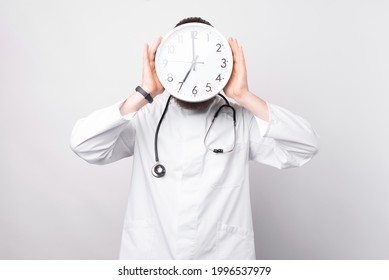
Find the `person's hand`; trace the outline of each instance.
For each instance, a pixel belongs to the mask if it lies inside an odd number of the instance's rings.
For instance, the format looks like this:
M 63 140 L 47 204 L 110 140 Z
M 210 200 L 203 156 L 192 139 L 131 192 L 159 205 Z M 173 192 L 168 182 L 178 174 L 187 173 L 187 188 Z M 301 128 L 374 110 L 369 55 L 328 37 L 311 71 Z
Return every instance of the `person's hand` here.
M 153 97 L 163 92 L 164 88 L 159 80 L 156 72 L 155 63 L 155 55 L 158 47 L 162 41 L 162 37 L 159 37 L 154 44 L 150 47 L 145 43 L 143 54 L 143 63 L 142 84 L 142 88 L 147 92 Z
M 250 93 L 248 88 L 247 75 L 245 60 L 242 47 L 238 45 L 237 40 L 231 37 L 228 40 L 228 41 L 232 51 L 234 65 L 233 66 L 232 73 L 228 83 L 227 84 L 224 89 L 224 91 L 227 96 L 232 98 L 240 104 L 239 100 L 243 98 L 246 95 Z
M 238 45 L 238 43 L 236 39 L 230 37 L 228 41 L 232 51 L 234 63 L 231 76 L 229 81 L 224 89 L 225 94 L 229 97 L 233 98 L 239 104 L 246 109 L 251 112 L 256 116 L 260 118 L 265 121 L 269 121 L 269 117 L 270 113 L 266 101 L 257 96 L 249 91 L 248 86 L 246 65 L 242 47 Z

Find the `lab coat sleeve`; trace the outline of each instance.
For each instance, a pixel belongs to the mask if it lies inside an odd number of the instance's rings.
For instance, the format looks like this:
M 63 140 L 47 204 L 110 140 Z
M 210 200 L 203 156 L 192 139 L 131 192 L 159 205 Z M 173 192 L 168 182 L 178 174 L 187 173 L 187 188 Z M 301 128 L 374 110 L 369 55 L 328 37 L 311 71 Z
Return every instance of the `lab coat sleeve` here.
M 318 151 L 318 135 L 307 121 L 301 117 L 279 106 L 273 104 L 267 103 L 269 111 L 269 123 L 253 115 L 250 122 L 250 159 L 268 165 L 281 169 L 301 166 L 308 162 Z
M 119 109 L 124 100 L 94 112 L 88 116 L 77 121 L 71 133 L 70 147 L 78 156 L 90 163 L 102 165 L 110 163 L 126 157 L 132 156 L 134 151 L 135 135 L 135 130 L 134 119 L 136 112 L 122 116 Z

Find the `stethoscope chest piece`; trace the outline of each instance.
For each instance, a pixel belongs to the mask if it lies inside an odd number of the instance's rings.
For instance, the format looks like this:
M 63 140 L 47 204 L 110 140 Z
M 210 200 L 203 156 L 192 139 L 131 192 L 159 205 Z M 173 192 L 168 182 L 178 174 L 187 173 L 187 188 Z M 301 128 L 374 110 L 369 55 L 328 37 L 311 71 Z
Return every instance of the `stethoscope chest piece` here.
M 152 167 L 152 171 L 151 169 L 153 176 L 154 176 L 158 178 L 162 177 L 166 174 L 166 170 L 164 166 L 162 164 L 158 163 L 157 163 Z

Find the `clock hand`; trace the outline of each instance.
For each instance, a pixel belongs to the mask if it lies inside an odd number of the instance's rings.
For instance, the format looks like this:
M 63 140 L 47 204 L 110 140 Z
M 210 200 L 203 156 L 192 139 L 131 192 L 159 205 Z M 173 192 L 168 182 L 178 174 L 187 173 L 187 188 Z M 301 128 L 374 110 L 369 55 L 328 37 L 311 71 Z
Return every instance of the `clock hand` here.
M 194 35 L 194 31 L 191 32 L 192 46 L 192 58 L 194 62 L 195 60 L 195 45 L 194 38 L 195 40 Z M 195 65 L 193 65 L 193 69 L 195 72 L 196 68 L 195 70 Z M 197 60 L 197 57 L 196 58 Z
M 184 63 L 193 63 L 193 61 L 189 61 L 177 60 L 169 60 L 169 62 L 173 62 Z M 198 62 L 195 63 L 197 64 L 204 64 L 206 63 L 202 61 L 198 61 Z
M 183 83 L 185 82 L 190 73 L 194 67 L 198 58 L 198 56 L 196 56 L 194 60 L 193 60 L 189 70 L 188 71 L 185 76 L 182 82 Z

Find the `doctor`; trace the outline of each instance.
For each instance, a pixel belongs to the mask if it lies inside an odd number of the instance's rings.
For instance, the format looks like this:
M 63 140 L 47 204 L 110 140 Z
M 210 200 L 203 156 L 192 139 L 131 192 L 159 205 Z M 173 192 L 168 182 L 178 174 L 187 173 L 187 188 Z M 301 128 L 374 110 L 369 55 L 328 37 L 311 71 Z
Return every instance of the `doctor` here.
M 225 95 L 237 102 L 232 105 L 236 112 L 236 132 L 234 136 L 230 113 L 225 112 L 220 115 L 212 126 L 208 141 L 204 139 L 216 111 L 225 101 L 218 96 L 201 103 L 189 103 L 172 98 L 160 128 L 158 139 L 158 153 L 166 169 L 165 177 L 157 178 L 151 174 L 151 167 L 155 164 L 154 139 L 157 127 L 169 96 L 161 84 L 156 74 L 154 62 L 156 51 L 163 38 L 159 38 L 152 46 L 144 45 L 142 88 L 153 96 L 154 102 L 150 104 L 141 93 L 135 92 L 120 102 L 95 112 L 77 122 L 72 130 L 71 147 L 74 152 L 89 163 L 103 165 L 128 157 L 133 156 L 132 178 L 122 236 L 120 259 L 256 259 L 249 187 L 249 159 L 281 169 L 301 166 L 308 162 L 318 151 L 318 137 L 307 121 L 283 108 L 265 101 L 250 91 L 248 86 L 245 60 L 242 48 L 234 37 L 228 40 L 232 51 L 234 62 L 232 75 L 224 90 Z M 217 154 L 208 148 L 206 142 L 217 145 L 234 147 L 231 152 Z M 190 22 L 210 23 L 200 18 L 186 18 L 176 26 Z

